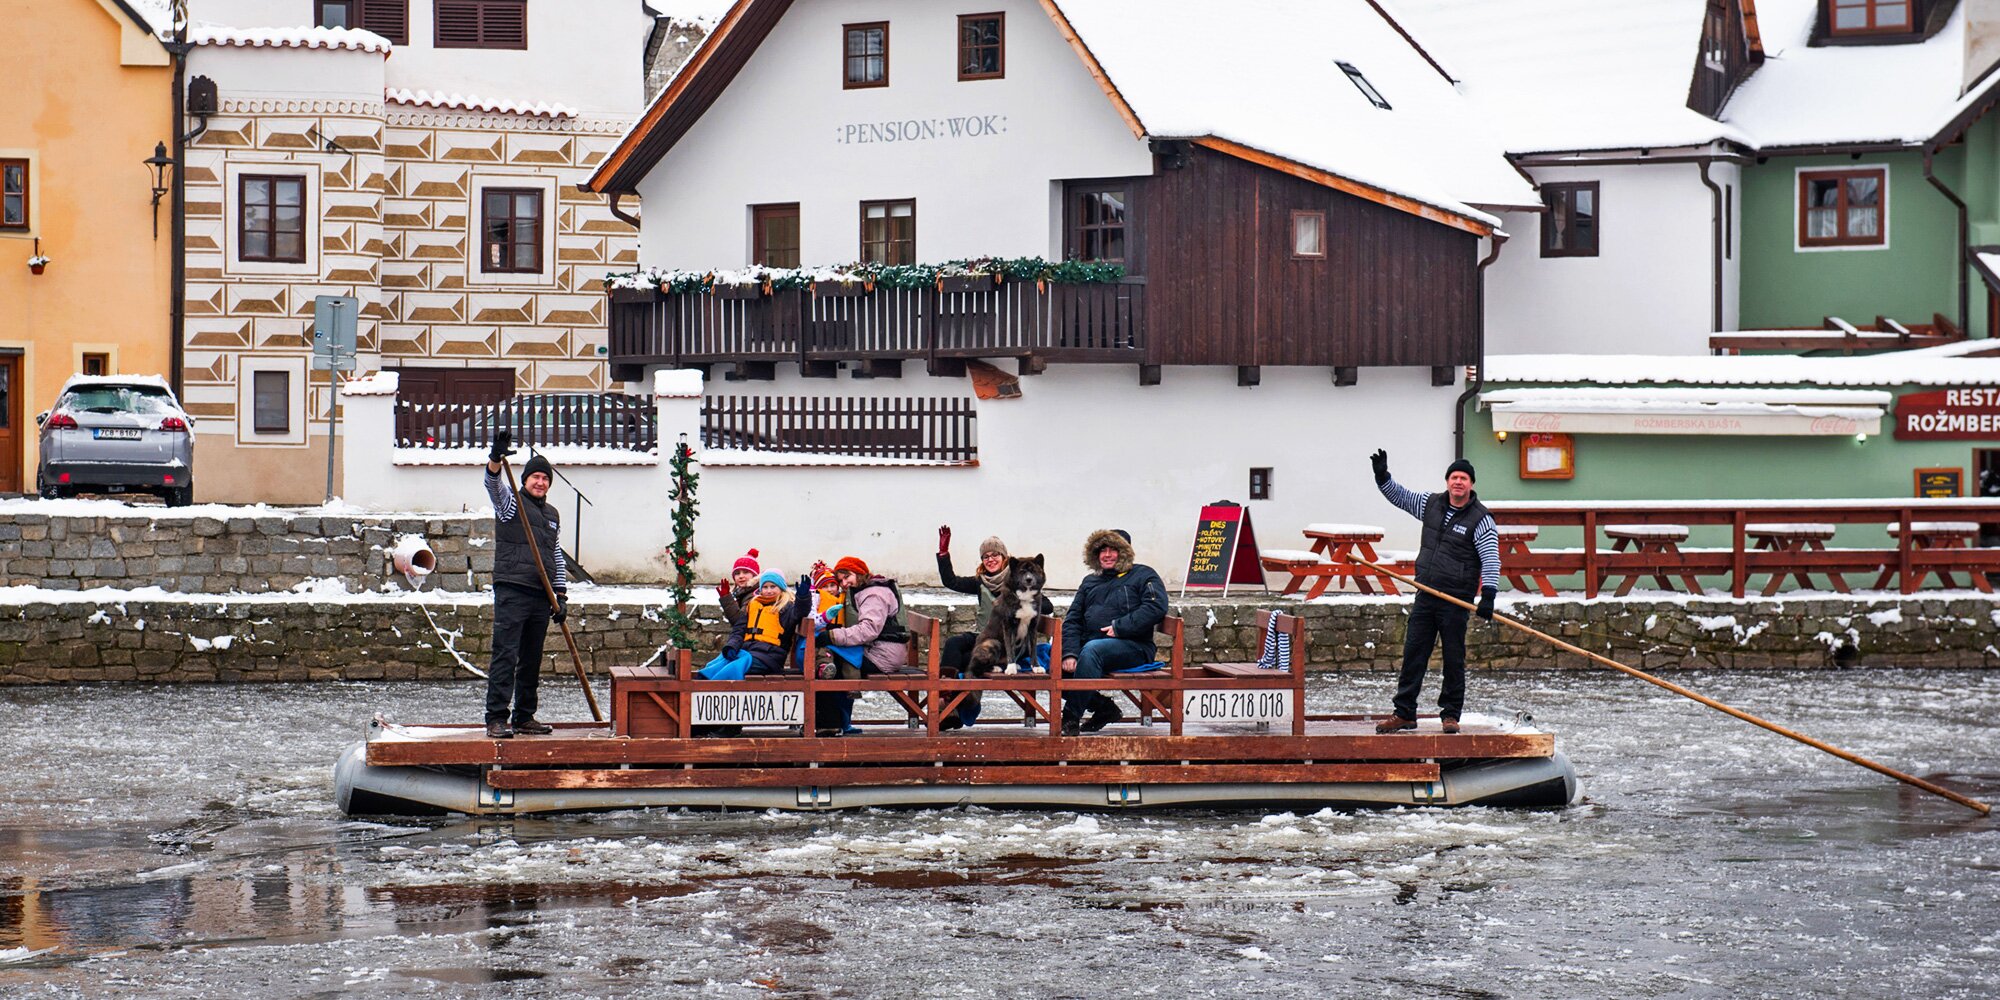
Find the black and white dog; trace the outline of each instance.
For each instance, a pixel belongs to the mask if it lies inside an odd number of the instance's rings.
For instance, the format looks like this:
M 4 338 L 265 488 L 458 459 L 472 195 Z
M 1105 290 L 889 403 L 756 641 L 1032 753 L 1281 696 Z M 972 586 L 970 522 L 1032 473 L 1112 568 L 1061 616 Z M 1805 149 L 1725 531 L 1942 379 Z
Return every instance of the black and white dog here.
M 970 670 L 975 675 L 993 673 L 1013 674 L 1035 669 L 1034 653 L 1036 636 L 1034 624 L 1037 616 L 1053 612 L 1053 604 L 1042 594 L 1046 579 L 1044 557 L 1039 554 L 1031 558 L 1010 557 L 1006 589 L 996 597 L 987 625 L 980 633 L 970 656 Z

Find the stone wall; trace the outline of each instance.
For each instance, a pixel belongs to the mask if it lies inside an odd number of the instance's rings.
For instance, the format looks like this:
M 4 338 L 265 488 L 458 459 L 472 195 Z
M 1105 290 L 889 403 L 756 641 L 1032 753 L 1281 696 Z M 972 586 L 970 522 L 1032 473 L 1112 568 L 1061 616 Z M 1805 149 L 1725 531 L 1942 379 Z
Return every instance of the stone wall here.
M 383 583 L 400 579 L 389 565 L 388 553 L 402 534 L 422 534 L 438 558 L 430 587 L 471 592 L 486 583 L 492 564 L 491 516 L 341 516 L 247 511 L 237 516 L 56 516 L 20 512 L 0 519 L 0 585 L 64 590 L 156 587 L 182 594 L 260 593 L 290 591 L 310 580 L 338 580 L 351 592 L 378 590 Z
M 221 682 L 463 678 L 449 648 L 483 668 L 490 646 L 490 601 L 479 596 L 374 594 L 331 601 L 285 596 L 26 603 L 0 616 L 0 685 L 102 681 Z M 2000 603 L 1992 598 L 1886 599 L 1880 601 L 1796 599 L 1678 603 L 1522 601 L 1520 615 L 1546 631 L 1643 668 L 2000 667 Z M 1299 605 L 1309 624 L 1308 660 L 1313 669 L 1393 671 L 1398 664 L 1407 604 L 1379 599 Z M 645 663 L 668 641 L 657 606 L 621 598 L 617 589 L 580 592 L 570 621 L 588 667 L 599 676 L 612 665 Z M 1189 662 L 1252 660 L 1259 637 L 1252 624 L 1255 610 L 1274 601 L 1205 599 L 1184 602 Z M 1586 668 L 1588 662 L 1512 632 L 1475 622 L 1469 636 L 1471 663 L 1478 669 Z M 941 605 L 935 596 L 911 594 L 912 608 L 945 614 L 950 630 L 970 629 L 970 604 Z M 701 660 L 712 654 L 721 632 L 709 605 Z M 545 670 L 568 671 L 559 640 L 550 642 Z

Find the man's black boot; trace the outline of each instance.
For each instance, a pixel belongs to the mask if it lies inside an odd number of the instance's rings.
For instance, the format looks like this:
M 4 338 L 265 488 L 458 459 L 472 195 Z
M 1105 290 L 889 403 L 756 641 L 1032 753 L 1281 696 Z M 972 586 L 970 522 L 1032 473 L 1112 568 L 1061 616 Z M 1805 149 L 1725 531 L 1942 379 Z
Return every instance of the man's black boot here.
M 509 724 L 503 721 L 487 722 L 485 733 L 488 739 L 506 739 L 514 736 L 514 730 Z
M 553 732 L 552 726 L 530 719 L 512 723 L 514 733 L 522 735 L 547 735 Z
M 1112 704 L 1102 708 L 1092 711 L 1081 724 L 1080 728 L 1082 732 L 1095 733 L 1114 723 L 1121 721 L 1124 717 L 1123 713 L 1116 705 Z

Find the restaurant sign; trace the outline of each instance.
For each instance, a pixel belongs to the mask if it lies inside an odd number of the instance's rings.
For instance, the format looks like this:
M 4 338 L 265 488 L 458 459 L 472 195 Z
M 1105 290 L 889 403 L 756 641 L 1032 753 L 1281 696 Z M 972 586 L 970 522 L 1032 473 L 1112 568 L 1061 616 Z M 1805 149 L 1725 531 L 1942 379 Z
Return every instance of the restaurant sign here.
M 2000 440 L 2000 387 L 1946 389 L 1906 394 L 1899 397 L 1896 404 L 1894 437 L 1901 440 Z

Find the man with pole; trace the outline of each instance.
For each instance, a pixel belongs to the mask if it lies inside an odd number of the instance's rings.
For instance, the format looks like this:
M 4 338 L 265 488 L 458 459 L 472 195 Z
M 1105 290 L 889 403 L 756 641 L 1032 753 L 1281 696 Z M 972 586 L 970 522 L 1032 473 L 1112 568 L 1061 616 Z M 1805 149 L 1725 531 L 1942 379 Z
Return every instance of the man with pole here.
M 537 453 L 524 465 L 521 491 L 512 490 L 512 473 L 507 464 L 511 442 L 510 431 L 497 430 L 483 481 L 495 512 L 494 601 L 493 639 L 485 702 L 486 736 L 496 739 L 552 733 L 551 727 L 535 719 L 544 642 L 551 620 L 561 626 L 567 615 L 567 571 L 559 547 L 559 513 L 547 500 L 553 469 L 547 459 Z M 506 469 L 508 483 L 500 478 Z
M 1423 523 L 1415 579 L 1426 587 L 1416 595 L 1409 615 L 1400 677 L 1393 703 L 1394 713 L 1374 727 L 1379 734 L 1417 729 L 1416 705 L 1433 646 L 1442 641 L 1443 669 L 1438 709 L 1443 733 L 1457 733 L 1464 703 L 1466 610 L 1476 589 L 1479 596 L 1476 614 L 1491 622 L 1500 569 L 1497 525 L 1473 490 L 1474 472 L 1472 464 L 1460 458 L 1448 465 L 1445 492 L 1418 495 L 1397 483 L 1390 476 L 1386 451 L 1378 450 L 1370 456 L 1376 481 L 1385 498 Z M 1460 599 L 1456 603 L 1434 596 L 1431 589 Z

